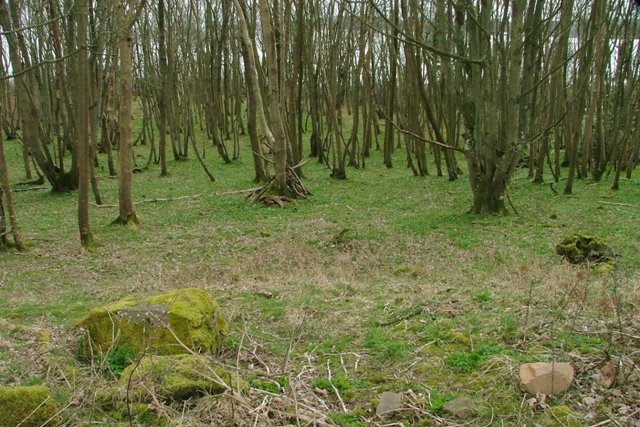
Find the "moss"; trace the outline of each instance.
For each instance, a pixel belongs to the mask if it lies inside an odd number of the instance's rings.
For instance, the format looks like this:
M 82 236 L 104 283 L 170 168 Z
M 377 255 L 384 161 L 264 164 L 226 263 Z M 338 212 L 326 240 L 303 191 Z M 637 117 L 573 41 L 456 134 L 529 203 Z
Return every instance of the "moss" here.
M 452 332 L 449 336 L 449 341 L 452 343 L 461 345 L 467 348 L 471 348 L 471 340 L 470 336 L 456 331 L 457 332 Z
M 559 406 L 553 406 L 546 409 L 545 414 L 548 418 L 548 421 L 544 424 L 553 427 L 558 427 L 562 426 L 571 427 L 577 427 L 582 425 L 578 416 L 568 407 L 564 405 Z
M 53 340 L 51 335 L 48 331 L 44 330 L 39 332 L 38 337 L 38 349 L 43 352 L 48 350 L 51 349 L 51 348 L 53 344 Z
M 207 393 L 218 394 L 227 390 L 227 386 L 234 388 L 239 387 L 241 391 L 247 391 L 249 387 L 248 383 L 240 378 L 237 374 L 211 363 L 207 358 L 190 354 L 166 356 L 145 356 L 138 365 L 131 365 L 124 370 L 120 379 L 120 383 L 125 393 L 129 388 L 129 398 L 135 401 L 151 401 L 151 393 L 157 398 L 165 401 L 184 400 L 197 395 Z M 225 383 L 223 385 L 217 380 L 216 375 Z
M 58 411 L 56 403 L 47 387 L 41 386 L 11 387 L 6 387 L 0 386 L 0 427 L 14 427 L 18 425 L 22 427 L 37 427 L 57 423 L 56 415 Z
M 251 387 L 262 390 L 277 394 L 283 393 L 289 385 L 289 380 L 285 377 L 280 377 L 273 380 L 269 380 L 257 378 L 249 378 L 249 383 Z
M 356 413 L 340 413 L 330 412 L 329 417 L 333 422 L 342 427 L 358 427 L 366 425 L 361 421 L 360 416 Z
M 151 408 L 149 404 L 130 402 L 128 408 L 126 403 L 122 402 L 115 402 L 112 406 L 103 408 L 107 413 L 111 421 L 121 422 L 125 422 L 129 425 L 129 420 L 134 421 L 136 425 L 149 426 L 164 426 L 168 425 L 168 420 L 164 418 L 159 418 L 157 411 Z M 130 412 L 131 417 L 128 416 Z
M 227 324 L 221 314 L 216 302 L 205 290 L 194 288 L 174 290 L 166 294 L 145 298 L 130 296 L 111 304 L 93 309 L 86 318 L 79 322 L 79 326 L 86 330 L 90 338 L 82 344 L 82 354 L 88 358 L 95 353 L 104 353 L 125 344 L 135 353 L 146 352 L 157 354 L 179 354 L 187 351 L 182 344 L 193 350 L 201 352 L 215 351 L 228 333 Z
M 569 262 L 573 264 L 588 263 L 613 263 L 614 259 L 614 254 L 612 248 L 604 240 L 593 236 L 578 234 L 574 234 L 564 238 L 556 247 L 557 254 L 563 256 Z
M 597 263 L 594 269 L 594 270 L 604 276 L 613 273 L 615 270 L 615 266 L 616 265 L 611 262 L 607 262 L 603 263 Z
M 66 363 L 65 363 L 60 366 L 59 367 L 65 376 L 68 381 L 73 382 L 77 381 L 82 375 L 81 371 L 76 367 L 70 364 Z

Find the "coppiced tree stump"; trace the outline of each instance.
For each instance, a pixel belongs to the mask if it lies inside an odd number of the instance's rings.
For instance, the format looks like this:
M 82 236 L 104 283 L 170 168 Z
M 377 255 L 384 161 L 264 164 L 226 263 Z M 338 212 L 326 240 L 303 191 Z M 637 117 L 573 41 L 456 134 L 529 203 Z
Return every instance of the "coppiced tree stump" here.
M 270 178 L 265 185 L 250 193 L 247 197 L 253 204 L 259 202 L 268 206 L 272 206 L 276 205 L 283 208 L 287 203 L 293 202 L 297 199 L 305 199 L 311 194 L 302 182 L 298 175 L 292 167 L 287 166 L 286 171 L 286 179 L 287 185 L 285 194 L 278 194 L 275 178 Z

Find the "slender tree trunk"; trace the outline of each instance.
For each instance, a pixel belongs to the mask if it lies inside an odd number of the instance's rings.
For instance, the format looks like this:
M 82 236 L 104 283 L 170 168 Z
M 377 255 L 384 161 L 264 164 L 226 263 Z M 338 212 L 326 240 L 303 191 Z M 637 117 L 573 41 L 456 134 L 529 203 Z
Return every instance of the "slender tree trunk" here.
M 248 28 L 246 38 L 244 35 L 245 28 L 242 26 L 240 39 L 242 56 L 245 64 L 244 70 L 247 87 L 247 104 L 248 114 L 247 127 L 251 144 L 253 163 L 254 161 L 255 182 L 264 182 L 268 181 L 268 176 L 264 153 L 260 142 L 258 138 L 257 127 L 257 113 L 258 103 L 261 102 L 256 70 L 251 68 L 251 64 L 255 65 L 253 57 L 253 48 L 248 33 Z M 241 12 L 241 22 L 245 22 L 246 10 Z
M 168 176 L 167 153 L 167 100 L 168 89 L 167 85 L 168 81 L 168 71 L 166 45 L 165 35 L 166 31 L 165 20 L 165 4 L 164 0 L 158 0 L 158 40 L 159 70 L 159 76 L 160 84 L 158 102 L 158 106 L 159 116 L 158 120 L 159 140 L 159 152 L 161 171 L 160 176 Z
M 275 139 L 272 133 L 264 110 L 264 106 L 258 78 L 258 74 L 255 55 L 253 53 L 253 43 L 249 35 L 247 11 L 245 0 L 233 0 L 238 12 L 240 23 L 240 32 L 242 40 L 248 53 L 245 57 L 245 68 L 247 68 L 248 76 L 251 81 L 249 87 L 253 94 L 250 98 L 255 100 L 255 105 L 258 118 L 259 118 L 268 143 L 273 146 L 275 143 Z
M 283 107 L 281 94 L 282 86 L 282 77 L 284 70 L 279 69 L 275 31 L 282 31 L 281 28 L 273 28 L 271 16 L 269 12 L 270 8 L 267 0 L 260 0 L 260 12 L 263 35 L 266 53 L 265 59 L 267 64 L 269 79 L 268 86 L 270 97 L 270 108 L 268 108 L 268 113 L 270 118 L 269 122 L 274 130 L 273 135 L 274 139 L 272 147 L 275 170 L 275 181 L 280 195 L 286 195 L 287 191 L 287 178 L 286 174 L 287 160 L 287 139 L 283 121 Z M 278 1 L 273 1 L 273 13 L 276 18 L 281 14 L 280 5 Z M 278 18 L 273 20 L 278 23 Z M 280 43 L 284 43 L 283 39 Z
M 15 211 L 13 197 L 4 150 L 4 144 L 2 132 L 2 126 L 0 126 L 0 179 L 1 189 L 0 194 L 0 206 L 2 203 L 2 193 L 5 196 L 10 225 L 11 225 L 11 233 L 13 236 L 15 245 L 17 249 L 22 250 L 23 248 L 23 244 Z M 0 120 L 2 120 L 2 107 L 0 104 Z M 3 216 L 3 211 L 0 209 L 0 216 Z
M 81 245 L 87 249 L 93 242 L 93 237 L 90 226 L 89 206 L 88 202 L 89 196 L 91 151 L 90 146 L 91 137 L 90 124 L 90 110 L 89 102 L 91 98 L 89 64 L 87 39 L 88 21 L 88 5 L 87 0 L 77 0 L 75 5 L 76 31 L 76 47 L 82 50 L 77 55 L 75 61 L 75 83 L 74 92 L 76 143 L 79 176 L 78 195 L 78 222 Z
M 139 4 L 134 0 L 116 1 L 117 31 L 120 59 L 120 84 L 121 102 L 118 121 L 120 130 L 119 165 L 120 169 L 119 178 L 119 215 L 115 223 L 125 225 L 138 222 L 133 203 L 132 187 L 133 175 L 133 158 L 132 127 L 131 119 L 132 115 L 132 92 L 133 70 L 132 66 L 133 50 L 132 28 L 140 10 L 144 6 L 145 0 Z M 128 2 L 129 14 L 125 11 L 125 2 Z
M 385 121 L 385 127 L 383 161 L 384 167 L 393 168 L 392 156 L 394 147 L 394 137 L 395 129 L 392 122 L 394 117 L 396 98 L 397 74 L 398 40 L 398 29 L 399 13 L 398 0 L 391 0 L 392 15 L 392 19 L 394 26 L 392 30 L 393 36 L 388 38 L 389 62 L 389 73 L 387 85 L 385 113 L 387 117 Z

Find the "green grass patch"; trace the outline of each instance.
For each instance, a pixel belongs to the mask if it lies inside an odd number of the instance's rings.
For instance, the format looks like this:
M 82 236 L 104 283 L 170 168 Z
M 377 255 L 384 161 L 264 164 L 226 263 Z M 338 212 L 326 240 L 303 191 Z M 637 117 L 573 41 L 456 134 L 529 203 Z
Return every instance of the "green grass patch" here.
M 397 362 L 405 359 L 408 357 L 410 348 L 409 343 L 392 333 L 380 328 L 373 328 L 368 331 L 364 344 L 364 345 L 373 357 L 382 362 Z
M 487 359 L 496 354 L 500 354 L 504 351 L 501 347 L 490 345 L 484 345 L 473 351 L 463 352 L 457 351 L 444 358 L 445 365 L 454 370 L 460 372 L 470 372 L 479 368 Z

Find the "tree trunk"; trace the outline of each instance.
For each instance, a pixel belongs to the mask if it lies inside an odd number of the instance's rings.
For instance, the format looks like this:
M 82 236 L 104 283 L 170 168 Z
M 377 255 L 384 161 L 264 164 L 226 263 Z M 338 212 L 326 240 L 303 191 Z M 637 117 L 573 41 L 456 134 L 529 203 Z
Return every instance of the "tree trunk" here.
M 87 39 L 88 21 L 88 5 L 87 0 L 77 0 L 75 13 L 76 23 L 76 46 L 80 51 L 75 59 L 76 79 L 73 92 L 75 100 L 75 118 L 76 144 L 79 176 L 78 195 L 78 222 L 81 245 L 87 249 L 93 242 L 93 236 L 91 232 L 88 200 L 89 195 L 91 151 L 90 146 L 91 137 L 90 124 L 90 113 L 89 102 L 91 98 L 89 64 Z
M 164 0 L 158 0 L 158 45 L 159 67 L 159 86 L 158 107 L 159 115 L 158 119 L 159 141 L 159 154 L 161 170 L 160 176 L 168 176 L 167 153 L 167 104 L 168 98 L 167 96 L 169 88 L 167 87 L 168 79 L 168 71 L 166 45 L 165 34 L 166 34 L 165 17 L 165 5 Z
M 132 89 L 133 73 L 132 62 L 133 50 L 132 27 L 137 19 L 145 0 L 138 5 L 135 0 L 116 0 L 117 28 L 117 33 L 120 56 L 120 86 L 121 102 L 118 121 L 120 132 L 119 163 L 120 170 L 119 177 L 119 217 L 113 222 L 123 225 L 139 222 L 134 209 L 132 191 L 133 171 L 133 160 L 132 125 L 131 121 L 132 113 Z M 128 3 L 129 15 L 125 10 L 125 3 Z
M 5 195 L 9 220 L 11 227 L 11 233 L 13 236 L 16 249 L 23 250 L 23 244 L 17 219 L 14 206 L 13 195 L 10 182 L 7 165 L 4 152 L 4 144 L 1 125 L 0 128 L 0 191 L 0 205 L 2 205 L 2 194 Z M 0 216 L 3 216 L 2 221 L 5 225 L 6 229 L 6 222 L 4 219 L 4 211 L 0 208 Z M 2 120 L 2 107 L 0 104 L 0 120 Z M 0 231 L 4 236 L 5 231 Z
M 269 116 L 269 122 L 274 129 L 272 147 L 275 170 L 275 182 L 280 195 L 287 195 L 287 177 L 286 173 L 287 163 L 287 139 L 283 121 L 283 116 L 284 106 L 282 100 L 283 81 L 282 80 L 284 71 L 278 65 L 278 53 L 275 36 L 275 31 L 282 31 L 282 28 L 273 28 L 272 19 L 269 12 L 270 8 L 267 0 L 260 0 L 260 13 L 264 43 L 266 52 L 265 58 L 269 75 L 268 88 L 270 96 L 270 108 L 267 109 Z M 278 1 L 273 1 L 274 18 L 278 18 L 281 13 L 281 7 Z M 277 23 L 279 19 L 273 19 Z M 286 41 L 280 40 L 281 44 Z

